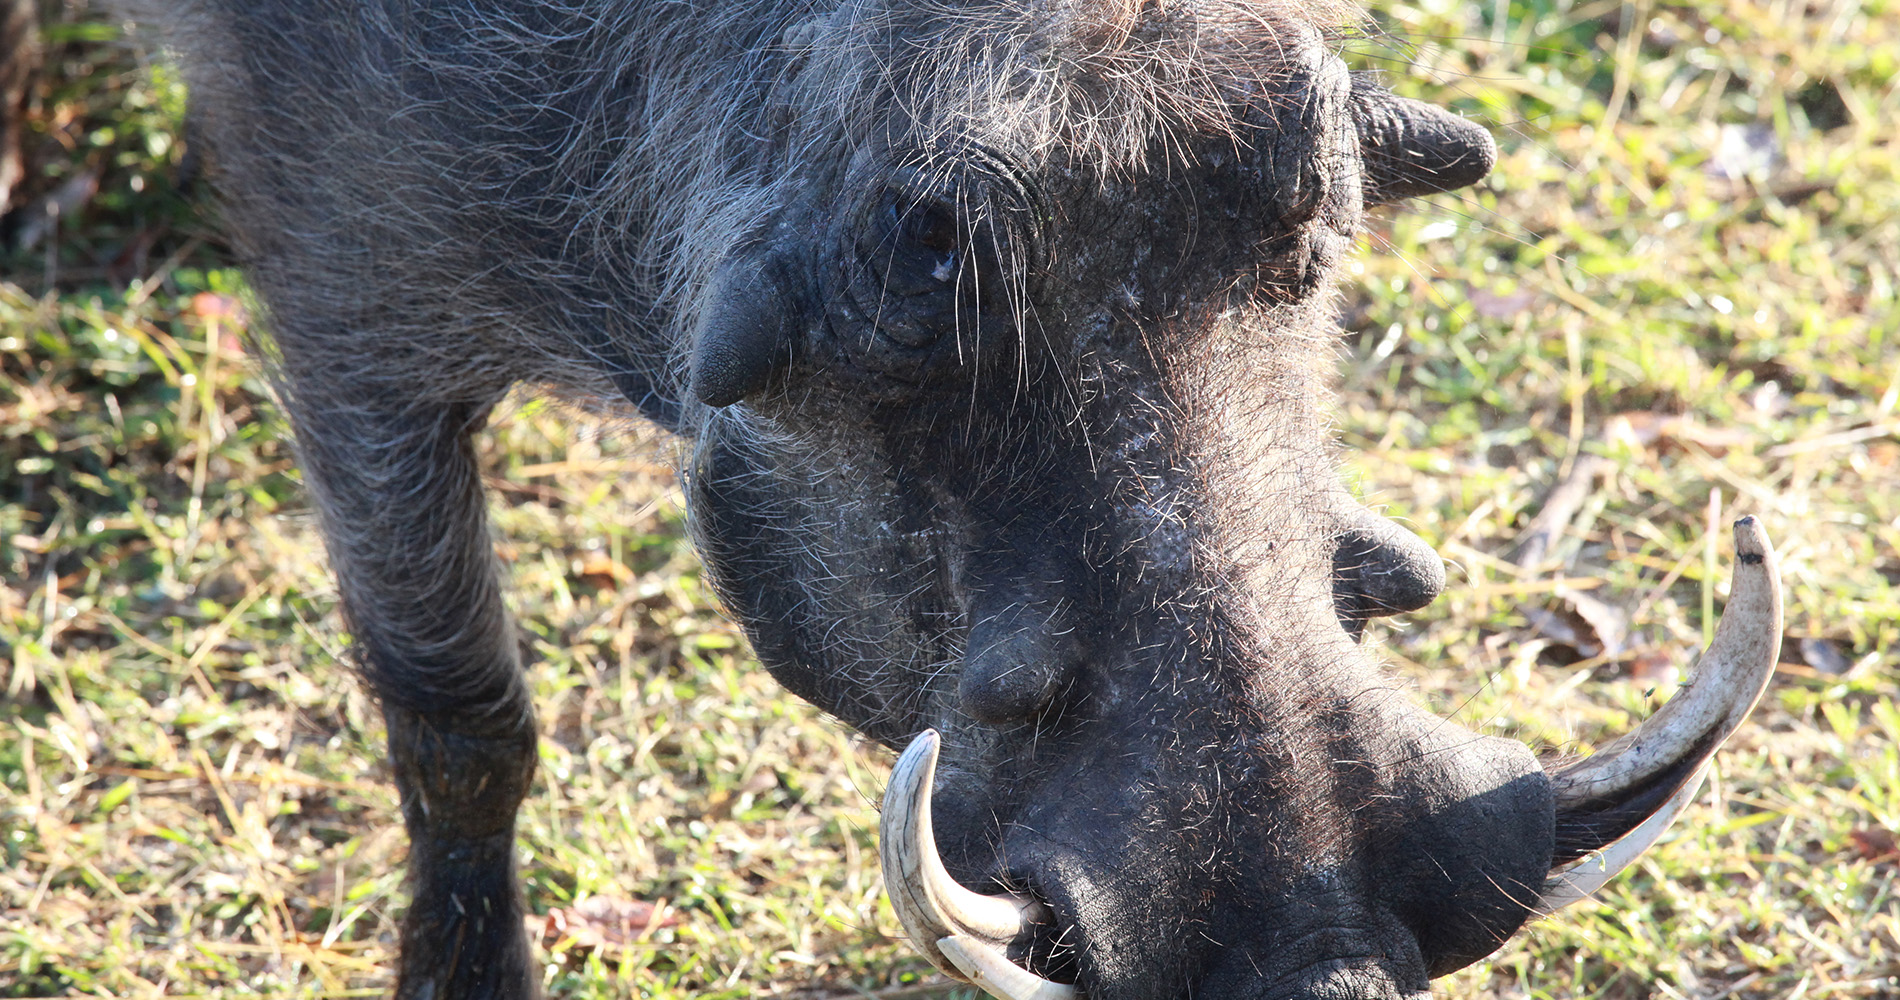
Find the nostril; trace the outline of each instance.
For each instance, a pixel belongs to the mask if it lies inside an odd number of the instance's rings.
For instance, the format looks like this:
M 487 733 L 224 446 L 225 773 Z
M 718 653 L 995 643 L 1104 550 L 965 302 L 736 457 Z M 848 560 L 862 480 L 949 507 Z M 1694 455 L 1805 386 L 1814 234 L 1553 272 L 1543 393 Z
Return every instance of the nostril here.
M 1043 709 L 1071 675 L 1079 661 L 1081 648 L 1077 631 L 1053 608 L 1035 602 L 1007 606 L 973 624 L 968 634 L 964 667 L 959 682 L 958 694 L 964 712 L 976 720 L 994 725 L 1030 719 Z

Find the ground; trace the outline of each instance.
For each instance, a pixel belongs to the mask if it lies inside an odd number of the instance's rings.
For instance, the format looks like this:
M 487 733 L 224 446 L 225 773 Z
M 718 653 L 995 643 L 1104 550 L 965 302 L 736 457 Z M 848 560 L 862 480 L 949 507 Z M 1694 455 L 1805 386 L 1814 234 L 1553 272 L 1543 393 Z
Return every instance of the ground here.
M 1724 603 L 1732 517 L 1758 515 L 1782 551 L 1789 637 L 1774 684 L 1694 805 L 1660 846 L 1593 900 L 1535 924 L 1490 960 L 1440 982 L 1444 997 L 1900 997 L 1900 446 L 1900 82 L 1900 11 L 1889 0 L 1424 2 L 1381 6 L 1354 62 L 1493 126 L 1505 153 L 1481 189 L 1379 216 L 1344 294 L 1339 426 L 1355 488 L 1426 537 L 1452 564 L 1449 592 L 1424 612 L 1372 627 L 1369 642 L 1440 713 L 1547 748 L 1585 752 L 1666 697 Z M 345 639 L 280 422 L 249 349 L 245 286 L 198 212 L 177 87 L 110 44 L 117 29 L 62 6 L 47 29 L 48 69 L 30 111 L 27 205 L 0 232 L 0 995 L 376 995 L 388 984 L 404 854 L 375 711 L 338 661 Z M 670 445 L 647 430 L 552 409 L 522 396 L 482 443 L 544 731 L 540 776 L 523 818 L 522 865 L 553 997 L 948 996 L 956 991 L 904 945 L 879 888 L 872 834 L 887 758 L 775 688 L 713 605 L 682 536 Z M 1548 506 L 1565 507 L 1541 559 L 1522 551 Z

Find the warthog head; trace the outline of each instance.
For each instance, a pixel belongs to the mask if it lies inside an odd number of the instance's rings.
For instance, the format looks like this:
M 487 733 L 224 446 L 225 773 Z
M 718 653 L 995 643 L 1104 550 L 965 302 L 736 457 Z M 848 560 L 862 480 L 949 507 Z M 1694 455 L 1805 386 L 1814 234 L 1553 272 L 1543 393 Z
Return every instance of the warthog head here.
M 1062 4 L 893 11 L 845 5 L 784 32 L 787 63 L 774 90 L 773 170 L 698 303 L 689 386 L 702 410 L 687 490 L 707 563 L 763 660 L 788 687 L 905 755 L 885 806 L 885 871 L 907 931 L 941 969 L 1006 997 L 1378 997 L 1420 994 L 1428 980 L 1491 953 L 1528 918 L 1597 885 L 1565 867 L 1610 844 L 1631 855 L 1652 840 L 1760 689 L 1777 625 L 1766 543 L 1751 523 L 1737 528 L 1743 568 L 1715 663 L 1706 678 L 1626 745 L 1578 763 L 1540 762 L 1525 745 L 1471 732 L 1417 708 L 1355 644 L 1365 617 L 1421 608 L 1442 588 L 1440 561 L 1421 541 L 1353 502 L 1338 483 L 1325 410 L 1335 352 L 1332 283 L 1366 206 L 1477 182 L 1495 159 L 1482 129 L 1350 75 L 1306 10 L 1242 0 L 1187 4 Z

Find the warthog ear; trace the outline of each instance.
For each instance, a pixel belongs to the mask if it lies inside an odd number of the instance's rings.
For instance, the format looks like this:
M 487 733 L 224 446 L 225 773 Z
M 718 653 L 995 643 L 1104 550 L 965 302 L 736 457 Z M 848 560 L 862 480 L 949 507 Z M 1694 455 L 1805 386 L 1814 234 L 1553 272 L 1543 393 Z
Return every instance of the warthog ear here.
M 707 291 L 708 298 L 694 339 L 689 388 L 695 398 L 712 407 L 726 407 L 764 389 L 774 372 L 790 360 L 790 344 L 795 325 L 794 308 L 781 283 L 762 262 L 739 255 L 721 266 Z
M 1366 77 L 1354 77 L 1351 106 L 1363 156 L 1363 199 L 1368 206 L 1470 186 L 1485 177 L 1497 162 L 1496 144 L 1486 129 L 1445 109 L 1392 94 Z

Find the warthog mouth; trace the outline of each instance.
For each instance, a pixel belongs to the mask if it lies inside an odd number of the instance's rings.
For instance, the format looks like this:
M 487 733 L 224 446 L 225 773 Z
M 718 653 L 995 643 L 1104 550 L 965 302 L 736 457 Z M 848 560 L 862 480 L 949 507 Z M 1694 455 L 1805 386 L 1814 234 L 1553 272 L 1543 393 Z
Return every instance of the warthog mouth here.
M 1592 894 L 1650 847 L 1697 792 L 1713 755 L 1749 715 L 1773 673 L 1781 630 L 1781 603 L 1774 552 L 1760 525 L 1750 516 L 1734 523 L 1736 560 L 1730 600 L 1715 636 L 1688 682 L 1659 710 L 1635 730 L 1584 759 L 1546 770 L 1555 798 L 1555 864 L 1528 915 L 1543 916 Z M 939 856 L 932 823 L 932 796 L 941 739 L 934 729 L 916 736 L 896 763 L 882 805 L 880 856 L 893 907 L 911 941 L 944 973 L 1003 1000 L 1074 1000 L 1083 992 L 1076 986 L 1051 980 L 1009 960 L 1007 952 L 1058 919 L 1045 902 L 1023 893 L 983 894 L 952 879 Z

